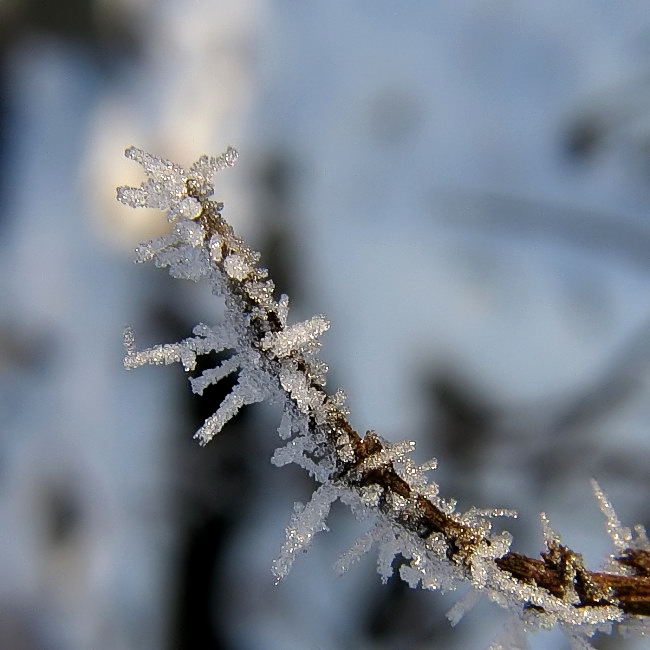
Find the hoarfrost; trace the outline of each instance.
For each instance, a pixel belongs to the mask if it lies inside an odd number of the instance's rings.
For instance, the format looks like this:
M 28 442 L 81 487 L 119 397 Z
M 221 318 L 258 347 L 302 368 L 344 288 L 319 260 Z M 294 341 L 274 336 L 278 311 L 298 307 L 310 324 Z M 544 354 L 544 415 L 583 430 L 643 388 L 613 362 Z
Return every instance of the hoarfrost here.
M 286 531 L 286 539 L 280 552 L 280 556 L 273 562 L 272 571 L 278 582 L 287 576 L 297 554 L 305 552 L 311 543 L 315 534 L 328 528 L 325 522 L 333 502 L 339 498 L 339 489 L 330 483 L 325 483 L 316 490 L 308 504 L 295 503 L 294 512 Z
M 468 612 L 476 606 L 476 605 L 481 599 L 483 595 L 480 591 L 470 588 L 465 595 L 454 604 L 450 610 L 446 613 L 446 617 L 449 621 L 451 626 L 455 627 Z
M 288 314 L 289 306 L 289 298 L 286 294 L 282 294 L 278 302 L 277 308 L 277 312 L 278 318 L 282 326 L 285 327 L 287 323 Z
M 217 235 L 211 235 L 209 242 L 210 257 L 213 262 L 217 263 L 222 260 L 222 243 L 221 238 Z
M 327 480 L 330 468 L 326 467 L 324 472 L 322 466 L 309 456 L 318 449 L 318 445 L 308 437 L 300 436 L 288 442 L 284 447 L 277 448 L 272 456 L 271 461 L 276 467 L 281 467 L 290 463 L 295 463 L 307 470 L 313 476 L 318 480 Z
M 298 407 L 301 412 L 306 415 L 310 415 L 312 410 L 317 417 L 317 424 L 323 415 L 321 408 L 325 398 L 324 394 L 320 391 L 316 390 L 311 386 L 303 373 L 299 372 L 296 363 L 284 364 L 279 372 L 279 380 L 283 389 L 287 391 Z
M 465 513 L 455 514 L 455 500 L 438 497 L 438 486 L 425 475 L 437 465 L 434 460 L 419 466 L 411 460 L 414 442 L 389 443 L 370 431 L 362 439 L 346 420 L 345 393 L 325 394 L 327 365 L 317 357 L 321 337 L 331 324 L 320 314 L 288 326 L 289 299 L 285 294 L 275 301 L 275 287 L 266 270 L 258 265 L 260 256 L 244 244 L 221 217 L 222 204 L 208 199 L 213 193 L 212 175 L 234 164 L 237 154 L 231 147 L 218 158 L 201 157 L 189 170 L 132 147 L 125 154 L 143 166 L 148 178 L 139 188 L 120 187 L 116 197 L 129 206 L 165 209 L 173 232 L 140 245 L 136 251 L 137 262 L 153 261 L 158 267 L 167 267 L 171 276 L 196 281 L 207 278 L 214 294 L 225 297 L 226 315 L 222 325 L 197 325 L 188 339 L 137 350 L 132 329 L 124 330 L 125 367 L 131 369 L 147 364 L 181 363 L 187 372 L 196 369 L 197 357 L 214 352 L 224 354 L 219 364 L 189 379 L 193 391 L 198 394 L 227 376 L 236 375 L 235 386 L 195 434 L 202 446 L 208 443 L 243 406 L 266 400 L 280 402 L 285 406 L 278 432 L 284 444 L 276 450 L 270 462 L 278 466 L 293 462 L 304 468 L 321 484 L 306 505 L 296 504 L 282 549 L 271 570 L 279 581 L 285 577 L 299 553 L 307 550 L 317 532 L 327 529 L 326 520 L 333 502 L 340 498 L 359 519 L 373 518 L 371 526 L 335 564 L 336 571 L 344 572 L 374 546 L 378 546 L 377 569 L 384 583 L 397 571 L 411 587 L 445 590 L 469 583 L 470 590 L 447 614 L 453 626 L 484 595 L 517 615 L 493 644 L 490 650 L 525 649 L 524 631 L 561 625 L 575 649 L 587 650 L 589 636 L 623 620 L 631 630 L 639 619 L 627 617 L 608 591 L 582 601 L 577 589 L 577 577 L 586 575 L 579 556 L 566 549 L 542 512 L 541 521 L 547 552 L 528 566 L 556 571 L 555 558 L 562 560 L 567 579 L 555 595 L 527 575 L 520 580 L 496 562 L 510 553 L 511 537 L 508 532 L 492 533 L 491 518 L 517 515 L 509 509 L 470 507 Z M 626 552 L 650 550 L 646 529 L 622 527 L 611 504 L 595 480 L 592 485 L 619 558 L 612 556 L 612 573 L 621 579 L 634 573 L 624 562 Z M 636 625 L 646 634 L 647 623 Z
M 156 255 L 166 248 L 174 244 L 178 240 L 172 235 L 165 235 L 153 240 L 141 244 L 135 248 L 137 262 L 142 263 L 152 260 Z
M 620 554 L 630 547 L 632 542 L 632 534 L 631 529 L 623 526 L 617 516 L 613 506 L 595 479 L 591 480 L 592 489 L 596 498 L 601 511 L 606 519 L 606 528 L 617 552 Z
M 204 239 L 204 234 L 200 224 L 190 221 L 183 220 L 175 224 L 173 231 L 180 241 L 183 241 L 193 247 L 201 246 Z
M 406 454 L 411 453 L 415 448 L 415 442 L 411 441 L 403 441 L 396 444 L 386 443 L 380 451 L 369 456 L 362 463 L 357 470 L 361 474 L 380 468 L 394 461 L 404 460 Z
M 187 196 L 177 203 L 168 213 L 168 220 L 173 221 L 177 219 L 195 219 L 200 215 L 202 208 L 201 204 L 195 198 Z
M 545 512 L 541 512 L 539 516 L 542 528 L 542 532 L 545 545 L 549 549 L 556 548 L 560 543 L 561 539 L 558 533 L 551 527 L 550 522 Z
M 401 578 L 412 588 L 420 586 L 425 589 L 447 591 L 456 587 L 463 572 L 446 561 L 446 547 L 443 541 L 434 536 L 425 542 L 381 515 L 375 526 L 365 535 L 347 552 L 340 558 L 336 565 L 339 570 L 347 570 L 361 555 L 373 545 L 378 546 L 377 570 L 384 584 L 395 572 L 396 562 L 400 562 L 398 571 Z
M 160 365 L 181 362 L 186 370 L 191 370 L 195 367 L 196 359 L 196 354 L 185 342 L 170 344 L 160 344 L 138 352 L 135 347 L 135 336 L 132 328 L 126 327 L 124 331 L 124 344 L 126 355 L 125 354 L 124 364 L 127 369 L 133 369 L 147 364 Z
M 308 356 L 315 354 L 320 346 L 319 337 L 329 328 L 330 324 L 323 316 L 314 316 L 306 321 L 287 327 L 282 332 L 268 332 L 262 341 L 262 348 L 271 351 L 278 358 L 288 357 L 293 352 L 301 352 Z
M 291 408 L 288 406 L 284 410 L 282 415 L 281 422 L 278 429 L 278 433 L 281 439 L 285 440 L 291 438 L 294 432 L 294 422 L 296 421 L 296 417 Z
M 229 277 L 239 281 L 243 280 L 249 276 L 253 268 L 244 257 L 237 254 L 231 254 L 226 257 L 223 262 L 225 270 Z
M 345 553 L 340 556 L 333 566 L 334 571 L 342 575 L 348 571 L 352 565 L 356 564 L 364 555 L 370 551 L 375 543 L 375 538 L 377 534 L 375 527 L 356 540 L 354 544 Z
M 270 387 L 256 377 L 246 366 L 242 366 L 238 380 L 232 390 L 224 399 L 215 413 L 207 419 L 194 436 L 204 446 L 218 433 L 228 421 L 234 417 L 243 406 L 264 401 L 272 397 L 273 392 Z
M 190 379 L 192 390 L 195 394 L 202 395 L 203 391 L 210 385 L 215 384 L 219 381 L 237 370 L 240 365 L 240 359 L 239 355 L 235 355 L 223 361 L 218 367 L 206 370 L 198 377 Z
M 153 156 L 142 150 L 131 146 L 124 154 L 141 165 L 149 177 L 139 188 L 132 188 L 122 187 L 118 189 L 118 200 L 132 207 L 145 207 L 163 209 L 167 209 L 176 205 L 186 194 L 186 181 L 189 175 L 183 168 L 167 160 Z

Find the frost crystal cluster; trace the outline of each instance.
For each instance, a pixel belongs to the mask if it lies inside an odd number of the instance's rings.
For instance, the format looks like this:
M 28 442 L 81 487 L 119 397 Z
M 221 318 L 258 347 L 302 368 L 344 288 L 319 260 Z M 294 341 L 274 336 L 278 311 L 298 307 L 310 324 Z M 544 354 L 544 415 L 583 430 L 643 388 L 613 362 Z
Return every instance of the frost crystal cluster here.
M 596 630 L 609 630 L 614 622 L 645 631 L 650 609 L 650 546 L 644 530 L 637 526 L 634 532 L 620 524 L 606 496 L 595 483 L 594 490 L 616 550 L 603 571 L 587 571 L 579 554 L 564 546 L 542 514 L 545 549 L 537 559 L 510 551 L 510 534 L 492 532 L 491 518 L 515 514 L 501 509 L 455 512 L 455 501 L 440 497 L 437 485 L 426 477 L 436 462 L 418 466 L 409 457 L 415 443 L 390 444 L 371 430 L 360 436 L 348 422 L 344 393 L 325 391 L 327 366 L 317 357 L 321 336 L 330 326 L 325 317 L 317 316 L 290 325 L 288 296 L 275 297 L 274 284 L 259 262 L 260 256 L 239 239 L 222 216 L 223 204 L 212 199 L 214 174 L 235 164 L 237 153 L 230 148 L 218 158 L 201 157 L 189 170 L 133 147 L 125 155 L 143 166 L 147 179 L 139 188 L 119 187 L 116 198 L 128 206 L 166 209 L 172 233 L 137 247 L 137 262 L 152 261 L 177 278 L 208 281 L 214 294 L 225 298 L 226 314 L 222 324 L 195 326 L 191 338 L 138 351 L 132 330 L 125 330 L 125 367 L 181 362 L 187 372 L 194 370 L 198 356 L 225 351 L 225 361 L 189 380 L 195 393 L 233 373 L 237 377 L 234 388 L 194 435 L 205 446 L 244 405 L 269 400 L 284 405 L 278 433 L 284 442 L 271 459 L 278 466 L 294 462 L 305 468 L 320 484 L 307 505 L 297 503 L 286 532 L 286 540 L 272 568 L 278 580 L 287 575 L 296 556 L 309 546 L 315 534 L 325 529 L 331 504 L 340 499 L 361 519 L 371 519 L 371 528 L 337 562 L 336 569 L 346 571 L 360 556 L 376 546 L 378 554 L 378 570 L 384 582 L 392 575 L 395 555 L 403 558 L 398 574 L 412 587 L 447 590 L 469 583 L 470 591 L 448 614 L 453 625 L 483 594 L 510 611 L 513 617 L 493 648 L 522 647 L 517 640 L 526 630 L 560 625 L 576 648 L 589 648 L 587 640 Z

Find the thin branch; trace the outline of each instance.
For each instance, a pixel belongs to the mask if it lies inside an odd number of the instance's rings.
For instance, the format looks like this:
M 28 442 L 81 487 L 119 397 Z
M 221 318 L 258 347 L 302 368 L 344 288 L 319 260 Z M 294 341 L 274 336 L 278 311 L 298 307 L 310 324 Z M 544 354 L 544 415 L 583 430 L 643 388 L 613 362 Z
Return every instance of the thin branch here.
M 463 579 L 507 607 L 517 606 L 522 619 L 539 613 L 538 621 L 550 620 L 589 636 L 598 626 L 632 616 L 650 616 L 650 547 L 640 528 L 635 541 L 629 530 L 622 528 L 600 488 L 594 488 L 617 548 L 608 572 L 587 571 L 579 554 L 565 547 L 546 525 L 546 549 L 535 559 L 509 550 L 508 533 L 492 534 L 489 517 L 511 514 L 497 508 L 486 515 L 475 509 L 463 514 L 454 512 L 453 502 L 437 497 L 437 487 L 423 476 L 427 468 L 414 467 L 408 456 L 414 444 L 390 445 L 371 430 L 361 436 L 350 424 L 340 391 L 329 395 L 325 389 L 325 366 L 316 356 L 320 336 L 330 325 L 321 315 L 295 325 L 287 325 L 288 298 L 274 299 L 274 284 L 259 263 L 260 256 L 239 239 L 221 214 L 224 204 L 211 200 L 213 172 L 234 163 L 236 155 L 231 149 L 219 159 L 203 158 L 189 170 L 131 148 L 126 154 L 142 163 L 151 178 L 140 188 L 118 189 L 118 198 L 131 206 L 168 207 L 175 235 L 141 247 L 140 260 L 154 258 L 159 265 L 168 265 L 172 274 L 193 279 L 208 278 L 215 292 L 224 294 L 234 336 L 202 326 L 207 332 L 199 347 L 193 338 L 176 345 L 136 352 L 132 333 L 127 333 L 127 366 L 169 362 L 213 349 L 236 348 L 235 361 L 224 362 L 229 372 L 240 367 L 235 408 L 221 416 L 221 409 L 208 421 L 210 432 L 200 429 L 200 443 L 205 445 L 241 405 L 268 398 L 285 400 L 285 420 L 281 429 L 291 436 L 293 423 L 312 441 L 295 447 L 295 459 L 307 449 L 314 457 L 303 463 L 327 489 L 317 492 L 316 501 L 298 513 L 287 541 L 290 556 L 277 571 L 279 578 L 285 574 L 300 544 L 307 546 L 314 532 L 324 528 L 323 520 L 337 494 L 356 508 L 369 508 L 395 529 L 388 537 L 405 542 L 406 573 L 425 586 L 440 586 L 432 576 L 432 565 L 443 566 L 456 583 Z M 303 535 L 298 529 L 304 519 Z

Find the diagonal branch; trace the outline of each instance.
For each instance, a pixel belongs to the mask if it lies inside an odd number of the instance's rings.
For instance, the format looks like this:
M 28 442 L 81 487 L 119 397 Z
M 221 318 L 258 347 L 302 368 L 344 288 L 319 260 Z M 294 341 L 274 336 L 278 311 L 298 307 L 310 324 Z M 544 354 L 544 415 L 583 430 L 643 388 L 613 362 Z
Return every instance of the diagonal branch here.
M 464 581 L 506 607 L 517 610 L 530 626 L 559 624 L 587 637 L 604 625 L 630 617 L 650 617 L 650 544 L 639 526 L 636 539 L 618 522 L 611 505 L 596 484 L 594 488 L 618 554 L 611 558 L 609 572 L 587 571 L 579 554 L 564 546 L 546 525 L 546 549 L 536 559 L 511 551 L 509 533 L 492 533 L 489 518 L 512 514 L 505 510 L 454 512 L 454 503 L 438 497 L 437 486 L 423 475 L 431 467 L 416 467 L 408 457 L 414 443 L 389 444 L 371 430 L 361 436 L 350 424 L 341 391 L 331 394 L 325 391 L 325 364 L 316 357 L 320 336 L 330 325 L 322 315 L 294 325 L 287 325 L 288 298 L 274 299 L 274 284 L 259 263 L 260 256 L 245 244 L 221 215 L 223 204 L 212 200 L 211 173 L 235 162 L 236 154 L 231 150 L 219 159 L 203 159 L 189 170 L 131 149 L 128 154 L 153 172 L 142 188 L 120 188 L 117 198 L 134 207 L 167 205 L 175 234 L 141 247 L 141 260 L 152 258 L 178 277 L 210 280 L 214 292 L 225 296 L 229 322 L 234 334 L 218 344 L 234 349 L 240 373 L 236 390 L 198 432 L 204 445 L 242 405 L 265 399 L 282 400 L 285 408 L 281 437 L 295 436 L 283 450 L 278 465 L 290 459 L 303 465 L 322 483 L 313 502 L 295 516 L 287 535 L 286 556 L 279 561 L 276 576 L 284 577 L 298 549 L 307 545 L 315 532 L 325 528 L 324 521 L 332 501 L 340 497 L 360 513 L 374 512 L 389 548 L 404 555 L 409 583 L 435 588 Z M 127 337 L 127 367 L 173 361 L 202 352 L 193 341 L 136 352 L 131 333 Z M 204 384 L 194 379 L 195 390 Z

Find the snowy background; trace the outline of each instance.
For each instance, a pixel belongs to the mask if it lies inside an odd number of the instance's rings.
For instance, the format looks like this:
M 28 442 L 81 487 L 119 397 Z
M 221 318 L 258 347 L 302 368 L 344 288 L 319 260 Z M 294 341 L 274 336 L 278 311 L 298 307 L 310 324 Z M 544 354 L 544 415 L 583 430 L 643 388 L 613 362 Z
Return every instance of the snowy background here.
M 650 523 L 650 277 L 650 2 L 571 2 L 292 2 L 288 0 L 61 0 L 50 2 L 0 0 L 0 229 L 0 648 L 58 650 L 167 648 L 300 649 L 486 648 L 506 618 L 484 603 L 451 630 L 444 615 L 456 598 L 409 590 L 397 581 L 382 587 L 371 557 L 341 578 L 330 567 L 362 531 L 345 508 L 334 509 L 327 532 L 278 587 L 270 571 L 295 499 L 307 499 L 313 486 L 299 469 L 271 467 L 279 413 L 263 408 L 245 413 L 203 451 L 190 438 L 220 395 L 194 400 L 179 368 L 122 370 L 122 326 L 133 323 L 143 344 L 184 337 L 195 322 L 217 320 L 220 311 L 201 288 L 170 280 L 163 271 L 132 265 L 132 247 L 166 227 L 159 215 L 133 212 L 114 201 L 114 186 L 141 181 L 138 167 L 123 159 L 124 147 L 134 144 L 184 164 L 232 144 L 240 150 L 240 165 L 217 178 L 217 194 L 236 230 L 261 249 L 279 288 L 291 295 L 295 318 L 323 312 L 333 322 L 321 357 L 331 366 L 330 382 L 348 392 L 353 424 L 393 440 L 416 439 L 419 460 L 436 455 L 443 494 L 457 497 L 460 504 L 517 508 L 514 549 L 535 555 L 542 549 L 537 513 L 545 509 L 558 532 L 595 569 L 611 549 L 588 480 L 596 476 L 626 523 Z M 567 648 L 560 633 L 532 636 L 531 648 Z M 643 648 L 642 640 L 596 639 L 597 648 Z

